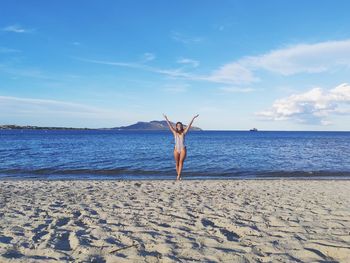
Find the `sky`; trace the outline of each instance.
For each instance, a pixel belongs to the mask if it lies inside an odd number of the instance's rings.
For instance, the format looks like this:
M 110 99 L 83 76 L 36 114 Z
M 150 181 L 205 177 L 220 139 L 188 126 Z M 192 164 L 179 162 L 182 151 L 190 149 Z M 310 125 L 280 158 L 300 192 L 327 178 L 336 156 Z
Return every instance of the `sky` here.
M 164 112 L 172 122 L 181 121 L 186 125 L 194 115 L 200 114 L 194 125 L 209 130 L 246 130 L 255 127 L 261 130 L 350 130 L 350 1 L 314 0 L 304 1 L 254 0 L 234 1 L 184 0 L 175 1 L 165 0 L 139 1 L 133 0 L 105 1 L 59 0 L 50 1 L 2 0 L 0 4 L 0 124 L 102 128 L 129 125 L 139 121 L 162 120 Z

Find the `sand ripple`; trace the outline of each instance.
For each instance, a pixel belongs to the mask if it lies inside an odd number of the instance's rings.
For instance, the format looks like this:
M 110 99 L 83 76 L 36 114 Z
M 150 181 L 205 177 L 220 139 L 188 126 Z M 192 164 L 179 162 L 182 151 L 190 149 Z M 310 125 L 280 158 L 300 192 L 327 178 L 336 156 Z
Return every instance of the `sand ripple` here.
M 0 181 L 0 262 L 350 262 L 350 181 L 253 180 L 223 181 L 185 181 L 180 182 L 168 181 Z

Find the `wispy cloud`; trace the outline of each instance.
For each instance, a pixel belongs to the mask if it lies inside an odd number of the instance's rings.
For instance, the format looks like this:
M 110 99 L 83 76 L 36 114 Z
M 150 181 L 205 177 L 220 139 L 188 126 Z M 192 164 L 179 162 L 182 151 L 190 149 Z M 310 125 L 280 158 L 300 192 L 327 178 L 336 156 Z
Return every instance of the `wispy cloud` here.
M 18 77 L 18 76 L 22 77 L 26 77 L 42 79 L 52 79 L 51 77 L 43 73 L 40 69 L 34 68 L 19 68 L 7 65 L 1 64 L 0 65 L 0 73 L 1 71 L 14 76 Z
M 350 84 L 345 83 L 329 90 L 324 90 L 320 88 L 314 88 L 304 93 L 296 94 L 275 101 L 270 109 L 256 113 L 258 116 L 266 120 L 273 120 L 277 121 L 282 120 L 293 120 L 301 123 L 329 125 L 331 122 L 328 118 L 333 114 L 345 114 L 350 115 Z
M 218 25 L 218 29 L 219 31 L 223 31 L 225 28 L 225 26 L 224 25 L 220 25 L 219 27 Z
M 254 91 L 254 89 L 252 88 L 246 88 L 230 86 L 223 86 L 225 87 L 220 87 L 219 90 L 224 92 L 227 93 L 249 93 Z
M 3 47 L 0 46 L 0 53 L 17 53 L 21 52 L 21 50 L 9 48 Z
M 172 32 L 171 33 L 171 38 L 176 41 L 185 44 L 190 44 L 199 43 L 203 41 L 203 38 L 201 37 L 197 37 L 185 35 L 183 33 L 179 33 L 179 32 L 174 31 Z
M 42 118 L 49 117 L 55 120 L 55 118 L 66 118 L 70 120 L 78 118 L 102 120 L 116 120 L 132 118 L 131 114 L 125 111 L 108 110 L 81 104 L 63 101 L 44 99 L 26 98 L 18 97 L 0 96 L 0 104 L 1 110 L 0 117 L 19 116 L 25 117 L 27 116 L 32 118 L 34 116 L 39 119 Z
M 243 65 L 239 63 L 230 63 L 224 65 L 218 69 L 217 69 L 213 71 L 209 74 L 204 76 L 200 76 L 199 79 L 205 80 L 218 83 L 235 84 L 247 84 L 259 81 L 258 77 L 254 76 L 253 72 Z
M 151 72 L 169 76 L 171 77 L 175 77 L 190 78 L 191 76 L 189 73 L 183 72 L 179 69 L 165 69 L 154 67 L 149 66 L 141 63 L 125 62 L 115 62 L 109 61 L 97 60 L 81 58 L 74 57 L 74 59 L 75 59 L 86 62 L 105 65 L 116 66 L 131 68 L 148 71 Z
M 0 96 L 0 102 L 2 106 L 15 105 L 13 104 L 19 105 L 23 105 L 22 108 L 24 107 L 33 106 L 37 109 L 41 108 L 45 108 L 46 110 L 63 111 L 65 112 L 71 110 L 75 112 L 83 113 L 90 112 L 101 112 L 95 108 L 94 108 L 80 104 L 68 102 L 54 100 L 46 99 L 42 99 L 26 98 L 18 97 Z
M 133 63 L 115 62 L 81 59 L 84 61 L 102 64 L 135 68 L 170 76 L 176 78 L 181 78 L 189 80 L 204 81 L 216 83 L 220 83 L 234 85 L 245 85 L 261 81 L 261 79 L 256 73 L 263 70 L 286 76 L 301 73 L 316 73 L 334 70 L 340 67 L 350 67 L 350 40 L 332 41 L 313 44 L 300 44 L 281 49 L 274 50 L 264 54 L 256 56 L 247 56 L 232 62 L 227 63 L 208 73 L 200 74 L 196 74 L 184 71 L 180 68 L 174 69 L 165 69 L 147 66 L 140 63 Z M 189 64 L 196 68 L 199 64 L 198 61 L 186 58 L 180 58 L 177 62 L 181 64 Z
M 155 54 L 147 52 L 143 54 L 143 61 L 147 62 L 150 61 L 154 60 L 156 58 Z
M 199 107 L 198 110 L 198 112 L 207 114 L 210 113 L 215 113 L 223 111 L 223 109 L 216 106 L 202 106 L 204 107 Z
M 34 31 L 34 29 L 31 29 L 25 28 L 18 24 L 15 24 L 7 26 L 1 29 L 6 32 L 21 33 L 29 33 Z
M 62 74 L 60 73 L 58 74 L 50 72 L 44 71 L 42 69 L 34 67 L 22 67 L 14 65 L 4 64 L 0 64 L 0 72 L 6 73 L 12 77 L 19 78 L 26 78 L 42 80 L 47 81 L 55 81 L 59 82 L 67 80 L 75 79 L 79 77 L 78 75 L 70 74 Z
M 25 78 L 36 79 L 53 82 L 59 82 L 77 79 L 81 77 L 81 76 L 75 74 L 65 73 L 56 73 L 45 71 L 39 68 L 33 67 L 25 67 L 19 66 L 15 64 L 0 64 L 0 72 L 5 73 L 14 78 Z
M 189 65 L 195 68 L 199 66 L 200 62 L 199 64 L 199 61 L 193 59 L 185 58 L 179 58 L 177 61 L 177 63 L 182 64 Z
M 230 22 L 217 24 L 213 24 L 212 27 L 216 30 L 221 31 L 225 31 L 230 28 L 234 25 L 236 25 L 239 23 L 232 21 Z
M 256 56 L 247 56 L 235 61 L 226 64 L 217 70 L 214 71 L 211 75 L 207 76 L 208 80 L 220 82 L 243 83 L 251 83 L 259 80 L 259 78 L 255 76 L 257 71 L 264 70 L 286 76 L 302 73 L 317 73 L 335 70 L 340 67 L 350 67 L 350 40 L 344 40 L 342 41 L 331 41 L 312 44 L 300 44 L 280 49 L 273 50 L 264 54 Z
M 345 40 L 341 41 L 331 41 L 312 44 L 300 44 L 281 49 L 274 50 L 265 54 L 257 56 L 246 57 L 236 62 L 243 66 L 253 70 L 258 69 L 262 69 L 284 75 L 291 75 L 299 73 L 315 73 L 324 72 L 340 66 L 350 66 L 350 40 Z
M 181 68 L 171 69 L 165 69 L 154 67 L 149 66 L 141 63 L 125 62 L 117 62 L 98 60 L 89 59 L 73 57 L 75 59 L 86 62 L 105 65 L 125 67 L 143 70 L 164 75 L 174 78 L 179 78 L 188 80 L 212 82 L 216 83 L 233 84 L 241 84 L 250 83 L 259 80 L 248 71 L 242 67 L 231 65 L 230 66 L 221 68 L 207 75 L 201 75 L 183 71 Z M 231 72 L 232 69 L 235 72 Z
M 172 93 L 183 93 L 187 91 L 190 85 L 186 84 L 167 84 L 169 85 L 165 85 L 163 88 L 164 91 Z

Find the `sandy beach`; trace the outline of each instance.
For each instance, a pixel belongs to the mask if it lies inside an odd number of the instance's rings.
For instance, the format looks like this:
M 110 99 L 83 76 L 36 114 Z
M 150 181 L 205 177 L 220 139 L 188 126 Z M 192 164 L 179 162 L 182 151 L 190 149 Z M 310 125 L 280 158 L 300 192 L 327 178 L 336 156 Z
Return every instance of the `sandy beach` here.
M 236 180 L 200 181 L 184 180 L 180 182 L 170 181 L 52 181 L 10 180 L 0 182 L 0 262 L 256 262 L 350 262 L 350 181 L 342 180 Z

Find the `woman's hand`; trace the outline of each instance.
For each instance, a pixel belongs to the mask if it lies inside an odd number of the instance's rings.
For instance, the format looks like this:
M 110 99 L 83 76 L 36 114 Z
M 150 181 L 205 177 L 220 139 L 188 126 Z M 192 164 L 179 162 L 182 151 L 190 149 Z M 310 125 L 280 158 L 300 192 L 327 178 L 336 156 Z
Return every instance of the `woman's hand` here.
M 163 114 L 164 118 L 165 118 L 170 130 L 171 130 L 174 134 L 176 131 L 172 126 L 170 122 L 165 114 Z
M 186 134 L 189 130 L 190 129 L 193 122 L 195 118 L 196 118 L 200 115 L 198 114 L 194 116 L 190 123 L 186 128 L 184 132 Z

